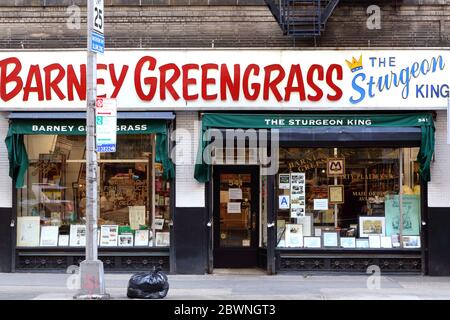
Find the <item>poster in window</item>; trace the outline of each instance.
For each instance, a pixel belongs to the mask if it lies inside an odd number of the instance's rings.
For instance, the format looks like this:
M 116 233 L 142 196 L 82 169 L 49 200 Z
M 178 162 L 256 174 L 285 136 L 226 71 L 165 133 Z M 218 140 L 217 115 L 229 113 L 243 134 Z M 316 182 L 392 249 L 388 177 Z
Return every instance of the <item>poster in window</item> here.
M 340 240 L 340 244 L 342 248 L 355 248 L 356 246 L 356 238 L 354 237 L 341 237 Z
M 410 235 L 414 236 L 420 234 L 420 195 L 402 195 L 403 206 L 403 235 Z M 395 195 L 393 196 L 386 196 L 385 201 L 386 232 L 386 235 L 390 236 L 400 233 L 400 214 L 399 195 Z
M 228 202 L 227 205 L 227 213 L 241 213 L 241 202 Z
M 303 247 L 303 226 L 300 224 L 286 224 L 285 239 L 285 243 L 286 247 Z
M 279 174 L 279 189 L 284 190 L 289 190 L 290 188 L 290 174 Z
M 81 246 L 85 246 L 86 244 L 86 226 L 84 225 L 71 225 L 70 228 L 70 246 L 78 247 Z
M 304 239 L 304 248 L 321 248 L 321 237 L 311 236 L 305 236 Z
M 291 173 L 290 176 L 291 187 L 290 194 L 291 218 L 297 218 L 305 215 L 305 207 L 306 209 L 305 200 L 305 173 Z
M 369 237 L 369 235 L 377 235 L 384 236 L 385 234 L 385 217 L 365 216 L 360 216 L 359 219 L 360 233 L 360 237 L 365 238 Z
M 46 246 L 51 247 L 56 246 L 58 245 L 59 227 L 57 226 L 42 226 L 41 231 L 40 242 L 40 246 Z
M 102 246 L 109 247 L 113 247 L 117 246 L 118 242 L 118 225 L 105 225 L 101 226 L 101 236 L 100 245 Z
M 27 246 L 31 247 L 35 246 L 39 246 L 40 232 L 40 216 L 26 216 L 22 217 L 17 217 L 17 245 L 22 247 Z
M 129 220 L 131 229 L 136 230 L 138 230 L 140 226 L 142 226 L 146 225 L 146 207 L 144 206 L 129 206 Z
M 338 234 L 339 233 L 335 232 L 324 231 L 323 233 L 322 231 L 323 245 L 325 247 L 338 247 Z
M 229 188 L 228 192 L 229 194 L 229 199 L 238 200 L 242 200 L 243 195 L 242 194 L 242 189 L 238 188 Z
M 164 228 L 164 224 L 165 220 L 162 218 L 155 218 L 153 224 L 153 228 L 156 230 L 162 230 Z
M 58 246 L 62 246 L 61 247 L 65 246 L 69 246 L 69 235 L 59 235 L 58 242 Z

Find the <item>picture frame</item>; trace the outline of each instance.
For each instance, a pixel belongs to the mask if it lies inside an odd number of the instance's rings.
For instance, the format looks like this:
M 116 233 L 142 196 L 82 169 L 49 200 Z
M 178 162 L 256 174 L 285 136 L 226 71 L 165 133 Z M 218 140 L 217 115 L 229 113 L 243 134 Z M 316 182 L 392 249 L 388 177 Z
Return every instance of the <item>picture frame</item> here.
M 344 202 L 344 185 L 330 185 L 328 186 L 329 204 L 343 204 Z
M 21 217 L 17 217 L 17 237 L 16 239 L 18 247 L 34 247 L 40 245 L 40 216 L 23 216 Z
M 303 226 L 300 224 L 286 224 L 285 239 L 286 247 L 294 247 L 298 248 L 299 247 L 303 247 Z
M 345 158 L 339 157 L 335 157 L 331 158 L 327 158 L 327 177 L 337 177 L 344 176 L 345 174 Z
M 421 248 L 421 241 L 420 236 L 403 236 L 402 239 L 403 247 L 406 248 Z
M 392 248 L 393 248 L 392 237 L 390 236 L 381 236 L 381 248 L 387 249 Z
M 279 182 L 278 188 L 284 190 L 289 190 L 290 188 L 290 175 L 289 173 L 285 174 L 281 173 L 278 176 L 278 184 Z
M 369 235 L 368 239 L 369 241 L 369 248 L 376 249 L 380 249 L 381 247 L 381 236 L 379 235 Z
M 311 236 L 304 236 L 303 241 L 303 247 L 306 248 L 321 248 L 321 237 Z
M 69 235 L 66 234 L 62 235 L 60 234 L 58 238 L 58 246 L 62 247 L 66 247 L 69 246 Z
M 136 230 L 135 233 L 134 246 L 148 246 L 149 240 L 149 230 Z
M 59 227 L 57 226 L 42 226 L 41 228 L 40 241 L 40 246 L 43 247 L 55 247 L 58 245 Z
M 132 247 L 134 244 L 134 238 L 132 233 L 128 234 L 120 234 L 118 237 L 118 246 L 121 247 Z
M 343 248 L 356 248 L 356 238 L 354 237 L 340 237 L 340 246 Z
M 305 215 L 300 217 L 296 218 L 297 223 L 303 225 L 303 236 L 312 236 L 314 235 L 313 224 L 313 214 L 311 213 L 306 213 Z
M 360 216 L 359 219 L 359 236 L 362 238 L 368 238 L 370 234 L 371 235 L 377 235 L 384 236 L 385 234 L 385 217 L 373 216 Z
M 118 245 L 119 227 L 118 225 L 103 225 L 101 226 L 100 237 L 100 245 L 104 247 L 115 247 Z
M 157 232 L 155 238 L 157 248 L 158 247 L 166 247 L 170 245 L 170 233 L 168 232 Z
M 367 238 L 364 239 L 360 238 L 358 239 L 356 239 L 356 248 L 364 249 L 369 248 L 369 239 Z
M 338 238 L 339 240 L 339 236 L 338 232 L 334 231 L 322 231 L 322 239 L 323 247 L 332 247 L 336 248 L 339 247 L 339 243 Z
M 86 245 L 86 225 L 70 225 L 70 235 L 69 246 L 74 247 L 81 247 Z

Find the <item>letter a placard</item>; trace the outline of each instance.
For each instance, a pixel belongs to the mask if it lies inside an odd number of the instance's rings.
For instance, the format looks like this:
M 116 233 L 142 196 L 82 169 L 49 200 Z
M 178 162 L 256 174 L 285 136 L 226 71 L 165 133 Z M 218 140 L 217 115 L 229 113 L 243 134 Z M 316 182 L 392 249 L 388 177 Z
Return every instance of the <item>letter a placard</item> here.
M 328 158 L 327 161 L 327 176 L 330 177 L 337 177 L 345 175 L 345 159 L 343 158 Z

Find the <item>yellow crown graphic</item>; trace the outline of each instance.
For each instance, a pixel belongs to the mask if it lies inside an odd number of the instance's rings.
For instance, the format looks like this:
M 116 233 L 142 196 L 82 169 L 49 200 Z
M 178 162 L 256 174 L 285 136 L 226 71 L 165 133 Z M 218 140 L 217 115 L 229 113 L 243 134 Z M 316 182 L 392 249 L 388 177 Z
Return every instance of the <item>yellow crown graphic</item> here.
M 359 71 L 359 70 L 363 69 L 362 58 L 362 54 L 359 59 L 360 60 L 356 60 L 355 57 L 352 57 L 352 61 L 351 62 L 347 60 L 346 61 L 346 62 L 348 66 L 351 70 L 353 72 Z

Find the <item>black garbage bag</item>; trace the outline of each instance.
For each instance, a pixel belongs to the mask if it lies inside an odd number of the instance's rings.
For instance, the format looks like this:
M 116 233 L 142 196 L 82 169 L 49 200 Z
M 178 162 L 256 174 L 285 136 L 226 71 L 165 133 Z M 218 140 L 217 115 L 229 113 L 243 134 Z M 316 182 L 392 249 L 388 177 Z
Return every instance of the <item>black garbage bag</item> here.
M 133 275 L 132 276 L 128 284 L 127 295 L 129 298 L 152 299 L 159 299 L 163 298 L 167 295 L 169 288 L 169 284 L 167 276 L 160 269 L 156 269 L 152 272 L 140 272 Z

